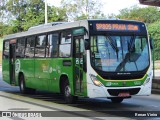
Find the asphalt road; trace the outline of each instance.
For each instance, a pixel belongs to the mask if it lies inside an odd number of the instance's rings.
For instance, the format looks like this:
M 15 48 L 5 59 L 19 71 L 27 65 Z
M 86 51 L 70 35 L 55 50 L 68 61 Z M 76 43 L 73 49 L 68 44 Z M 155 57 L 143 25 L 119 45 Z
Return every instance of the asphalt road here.
M 75 119 L 81 120 L 82 119 L 96 119 L 100 120 L 107 119 L 114 119 L 112 120 L 119 119 L 117 120 L 122 119 L 122 120 L 127 119 L 135 119 L 142 120 L 140 119 L 149 120 L 160 120 L 160 99 L 160 95 L 157 95 L 153 94 L 149 96 L 137 96 L 133 97 L 130 99 L 125 99 L 122 103 L 118 104 L 112 103 L 110 100 L 103 98 L 96 99 L 80 98 L 76 104 L 65 104 L 62 95 L 58 94 L 49 93 L 43 92 L 38 91 L 36 94 L 32 95 L 24 95 L 19 92 L 19 87 L 11 86 L 6 83 L 2 81 L 1 74 L 0 76 L 0 112 L 2 116 L 2 111 L 7 111 L 21 113 L 17 116 L 13 114 L 11 115 L 13 116 L 6 119 L 14 119 L 18 120 L 25 119 L 53 119 L 53 117 L 57 119 L 62 119 L 66 120 Z M 33 117 L 30 113 L 27 112 L 36 112 L 37 116 Z M 41 112 L 40 116 L 44 116 L 41 118 L 37 118 L 39 117 L 37 112 Z M 29 116 L 25 116 L 26 114 L 28 115 L 29 113 Z M 159 117 L 156 117 L 156 115 L 159 115 Z M 147 116 L 150 115 L 149 117 Z

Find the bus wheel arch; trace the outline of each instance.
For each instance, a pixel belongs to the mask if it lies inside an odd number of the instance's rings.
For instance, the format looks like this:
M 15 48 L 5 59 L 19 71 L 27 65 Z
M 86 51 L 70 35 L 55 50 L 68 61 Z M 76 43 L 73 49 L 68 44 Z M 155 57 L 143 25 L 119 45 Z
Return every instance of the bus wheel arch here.
M 27 93 L 26 86 L 25 85 L 25 81 L 24 74 L 21 72 L 20 71 L 18 78 L 20 90 L 21 93 L 23 94 Z
M 77 97 L 76 96 L 72 96 L 71 94 L 71 90 L 68 77 L 66 76 L 68 75 L 62 75 L 60 78 L 60 90 L 61 92 L 64 96 L 65 102 L 71 104 L 71 103 L 75 103 L 77 101 Z
M 60 92 L 60 93 L 64 94 L 63 91 L 64 93 L 63 87 L 66 80 L 69 80 L 67 75 L 61 75 L 59 84 Z
M 29 88 L 26 87 L 25 81 L 25 77 L 23 73 L 21 71 L 18 76 L 19 88 L 20 86 L 20 91 L 22 94 L 35 93 L 35 89 Z
M 18 77 L 18 84 L 20 87 L 20 79 L 21 81 L 20 77 L 25 75 L 22 73 L 24 72 L 19 72 Z

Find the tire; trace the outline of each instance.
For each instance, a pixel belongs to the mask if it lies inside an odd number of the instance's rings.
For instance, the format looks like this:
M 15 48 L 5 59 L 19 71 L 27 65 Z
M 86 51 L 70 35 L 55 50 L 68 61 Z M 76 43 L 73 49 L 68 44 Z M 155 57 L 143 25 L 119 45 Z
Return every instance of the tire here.
M 19 83 L 20 91 L 22 94 L 30 94 L 33 93 L 31 94 L 35 93 L 35 89 L 27 88 L 25 84 L 25 82 L 24 75 L 20 75 Z
M 114 97 L 116 98 L 111 98 L 111 101 L 114 103 L 121 103 L 122 102 L 124 98 Z
M 70 89 L 68 78 L 66 81 L 65 79 L 63 90 L 64 97 L 65 101 L 67 104 L 71 104 L 76 103 L 76 102 L 78 98 L 77 96 L 72 96 L 71 93 L 71 87 Z

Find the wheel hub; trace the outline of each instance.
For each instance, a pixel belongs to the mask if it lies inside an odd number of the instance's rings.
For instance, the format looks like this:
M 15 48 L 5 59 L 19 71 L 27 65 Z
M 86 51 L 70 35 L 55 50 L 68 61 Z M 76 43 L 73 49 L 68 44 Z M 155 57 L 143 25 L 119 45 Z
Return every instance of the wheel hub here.
M 23 90 L 23 82 L 21 82 L 20 86 L 21 84 L 21 90 Z
M 71 91 L 69 86 L 66 86 L 65 90 L 65 94 L 68 98 L 69 95 L 70 97 Z

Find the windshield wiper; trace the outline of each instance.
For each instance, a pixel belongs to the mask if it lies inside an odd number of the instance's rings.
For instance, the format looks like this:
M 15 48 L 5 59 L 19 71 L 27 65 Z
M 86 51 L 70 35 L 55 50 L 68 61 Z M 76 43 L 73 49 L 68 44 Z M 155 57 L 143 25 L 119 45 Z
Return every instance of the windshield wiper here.
M 109 41 L 109 43 L 114 50 L 116 51 L 117 59 L 118 61 L 118 52 L 119 50 L 117 46 L 114 42 L 112 38 L 108 35 L 105 37 L 108 37 Z
M 128 51 L 131 52 L 134 50 L 135 40 L 135 36 L 133 35 L 130 40 L 130 43 L 128 45 Z
M 119 50 L 115 44 L 113 40 L 110 36 L 107 36 L 109 40 L 109 42 L 113 49 L 117 52 L 119 51 Z

